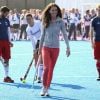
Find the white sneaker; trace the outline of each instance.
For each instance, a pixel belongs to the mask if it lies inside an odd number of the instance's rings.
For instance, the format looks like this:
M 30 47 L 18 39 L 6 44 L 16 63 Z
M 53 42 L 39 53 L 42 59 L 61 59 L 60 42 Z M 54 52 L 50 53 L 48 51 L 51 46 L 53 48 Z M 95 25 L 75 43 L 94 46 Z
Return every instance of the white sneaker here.
M 46 89 L 45 97 L 46 96 L 50 96 L 48 92 L 48 89 Z
M 37 83 L 41 83 L 42 82 L 40 77 L 37 78 Z
M 45 96 L 46 90 L 47 89 L 43 87 L 40 93 L 41 96 Z

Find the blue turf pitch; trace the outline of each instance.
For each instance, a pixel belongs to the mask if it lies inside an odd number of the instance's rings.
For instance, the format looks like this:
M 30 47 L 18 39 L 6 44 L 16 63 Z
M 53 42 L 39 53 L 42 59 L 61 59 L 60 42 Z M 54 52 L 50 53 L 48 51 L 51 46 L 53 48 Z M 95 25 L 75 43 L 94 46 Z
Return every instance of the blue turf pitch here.
M 4 72 L 3 67 L 0 62 L 0 100 L 100 100 L 100 82 L 98 82 L 96 81 L 97 75 L 96 67 L 95 66 L 95 62 L 93 58 L 93 52 L 91 48 L 91 44 L 89 42 L 83 41 L 71 41 L 70 44 L 71 50 L 71 54 L 69 58 L 67 58 L 65 53 L 66 49 L 66 47 L 64 41 L 61 41 L 60 52 L 58 60 L 54 71 L 54 75 L 51 86 L 50 91 L 50 97 L 41 97 L 39 93 L 40 93 L 41 87 L 43 85 L 36 83 L 35 82 L 34 87 L 32 84 L 35 70 L 33 65 L 33 67 L 30 72 L 28 76 L 25 84 L 23 84 L 20 80 L 20 76 L 21 78 L 24 74 L 27 68 L 29 63 L 32 58 L 32 49 L 31 42 L 29 41 L 21 41 L 19 42 L 14 42 L 14 46 L 12 49 L 12 58 L 10 61 L 10 75 L 15 81 L 15 83 L 13 84 L 5 83 L 2 81 L 4 76 Z

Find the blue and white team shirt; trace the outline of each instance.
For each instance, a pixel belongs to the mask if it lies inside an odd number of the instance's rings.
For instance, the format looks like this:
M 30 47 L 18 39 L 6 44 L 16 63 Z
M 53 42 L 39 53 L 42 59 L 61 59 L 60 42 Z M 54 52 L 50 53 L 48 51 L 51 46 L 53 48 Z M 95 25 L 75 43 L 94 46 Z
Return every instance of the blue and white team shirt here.
M 8 28 L 10 28 L 10 23 L 8 19 L 3 17 L 4 18 L 0 18 L 0 40 L 5 40 L 9 41 L 9 35 Z
M 28 26 L 30 25 L 27 26 L 26 31 L 28 36 L 32 42 L 33 48 L 34 51 L 36 49 L 35 45 L 36 47 L 37 40 L 40 40 L 41 34 L 41 25 L 40 21 L 35 21 L 33 26 Z

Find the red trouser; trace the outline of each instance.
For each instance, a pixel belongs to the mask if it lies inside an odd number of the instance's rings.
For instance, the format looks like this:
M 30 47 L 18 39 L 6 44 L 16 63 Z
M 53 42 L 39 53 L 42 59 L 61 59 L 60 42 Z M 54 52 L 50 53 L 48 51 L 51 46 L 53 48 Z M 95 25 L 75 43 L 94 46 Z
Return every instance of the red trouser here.
M 94 54 L 94 58 L 98 60 L 100 59 L 100 42 L 97 42 L 95 41 Z
M 11 58 L 10 49 L 10 45 L 9 41 L 4 40 L 0 40 L 0 57 L 1 55 L 4 60 L 9 60 Z
M 97 61 L 96 65 L 98 73 L 99 73 L 99 77 L 100 75 L 100 42 L 97 42 L 95 41 L 94 53 L 94 57 Z
M 58 59 L 59 52 L 59 48 L 53 48 L 43 47 L 42 51 L 43 65 L 44 69 L 43 67 L 43 86 L 47 88 L 51 87 L 50 86 L 53 74 L 54 67 L 56 63 L 57 57 Z

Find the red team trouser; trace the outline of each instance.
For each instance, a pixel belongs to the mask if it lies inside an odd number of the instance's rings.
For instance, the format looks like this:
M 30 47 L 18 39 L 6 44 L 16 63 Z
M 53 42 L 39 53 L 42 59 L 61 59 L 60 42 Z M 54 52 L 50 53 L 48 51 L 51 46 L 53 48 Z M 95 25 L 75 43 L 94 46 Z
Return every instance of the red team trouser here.
M 0 40 L 0 56 L 5 60 L 9 60 L 11 58 L 10 49 L 10 45 L 9 41 L 4 40 Z
M 97 61 L 96 65 L 97 69 L 97 70 L 100 76 L 100 42 L 97 42 L 95 41 L 94 53 L 94 57 Z
M 51 81 L 52 79 L 54 67 L 56 63 L 57 57 L 58 59 L 59 52 L 59 48 L 53 48 L 43 47 L 42 51 L 43 65 L 44 69 L 43 67 L 43 86 L 47 88 L 51 87 L 50 86 Z

